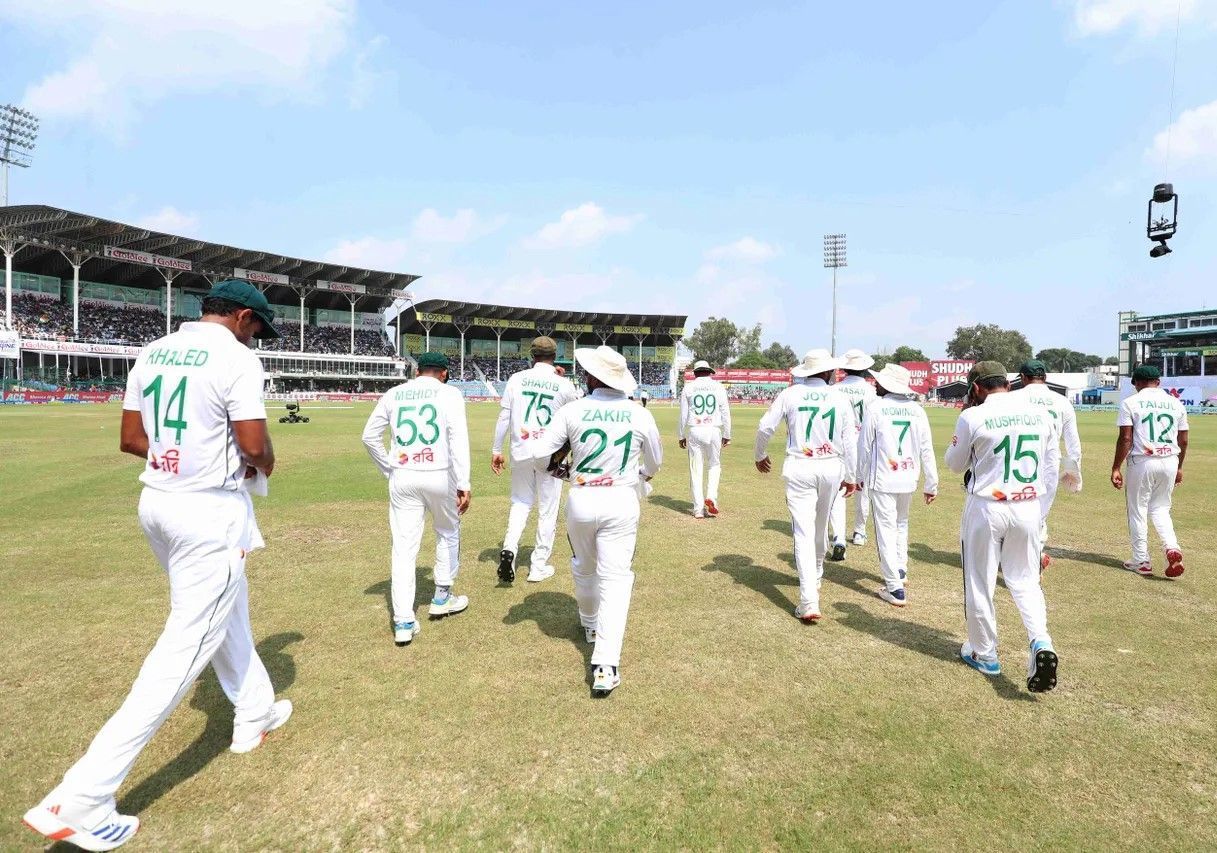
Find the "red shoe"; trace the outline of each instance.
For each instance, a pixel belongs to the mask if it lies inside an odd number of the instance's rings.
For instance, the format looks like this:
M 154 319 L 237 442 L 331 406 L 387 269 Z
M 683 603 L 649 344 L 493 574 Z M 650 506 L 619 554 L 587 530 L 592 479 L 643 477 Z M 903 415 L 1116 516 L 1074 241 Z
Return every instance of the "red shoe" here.
M 1040 561 L 1041 571 L 1042 572 L 1050 566 L 1051 562 L 1051 557 L 1046 553 L 1042 553 Z
M 1184 573 L 1183 558 L 1181 551 L 1174 549 L 1170 549 L 1166 551 L 1166 557 L 1168 565 L 1165 571 L 1165 576 L 1169 578 L 1176 578 L 1180 576 Z
M 713 500 L 705 499 L 704 504 L 707 513 L 712 517 L 717 517 L 719 514 L 719 510 Z

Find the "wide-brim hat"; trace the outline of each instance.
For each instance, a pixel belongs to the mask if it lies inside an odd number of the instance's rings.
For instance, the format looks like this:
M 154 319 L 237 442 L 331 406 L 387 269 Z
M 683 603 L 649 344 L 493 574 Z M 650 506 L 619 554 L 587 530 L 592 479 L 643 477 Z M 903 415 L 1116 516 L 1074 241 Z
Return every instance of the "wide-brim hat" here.
M 843 354 L 842 358 L 843 364 L 841 365 L 843 369 L 853 371 L 870 370 L 875 364 L 875 359 L 861 349 L 850 349 Z
M 877 384 L 890 393 L 908 395 L 913 393 L 910 386 L 911 380 L 911 373 L 907 368 L 895 363 L 889 363 L 880 371 L 869 370 L 870 375 L 876 380 Z
M 841 368 L 843 360 L 832 356 L 828 349 L 814 349 L 807 352 L 800 363 L 790 370 L 794 378 L 803 378 L 829 372 Z
M 714 374 L 715 370 L 711 367 L 707 361 L 703 360 L 698 360 L 692 365 L 692 373 L 707 372 L 710 374 Z
M 609 387 L 628 394 L 634 391 L 638 384 L 628 367 L 625 357 L 612 348 L 603 345 L 596 348 L 579 348 L 575 350 L 575 359 L 583 369 Z

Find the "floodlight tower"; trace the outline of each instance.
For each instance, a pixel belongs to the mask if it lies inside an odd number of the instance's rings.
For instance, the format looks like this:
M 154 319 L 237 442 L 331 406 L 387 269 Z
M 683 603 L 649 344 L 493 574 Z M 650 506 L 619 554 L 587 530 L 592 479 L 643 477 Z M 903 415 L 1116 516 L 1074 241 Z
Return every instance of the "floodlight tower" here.
M 824 235 L 824 267 L 833 269 L 831 355 L 836 356 L 837 324 L 837 268 L 847 267 L 846 250 L 846 233 Z
M 3 179 L 0 188 L 0 206 L 8 206 L 8 178 L 10 165 L 26 168 L 30 165 L 39 127 L 39 121 L 32 113 L 9 104 L 0 107 L 0 162 L 3 172 Z

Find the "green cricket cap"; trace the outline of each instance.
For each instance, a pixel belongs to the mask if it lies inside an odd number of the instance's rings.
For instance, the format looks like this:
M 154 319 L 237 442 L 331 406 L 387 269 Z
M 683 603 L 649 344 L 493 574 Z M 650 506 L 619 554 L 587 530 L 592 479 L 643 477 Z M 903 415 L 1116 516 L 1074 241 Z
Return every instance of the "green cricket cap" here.
M 1032 359 L 1023 363 L 1019 370 L 1021 376 L 1032 378 L 1046 378 L 1047 374 L 1047 369 L 1046 365 L 1042 360 L 1036 359 Z
M 1134 369 L 1131 377 L 1133 381 L 1157 381 L 1161 379 L 1161 370 L 1155 366 L 1142 364 Z
M 221 299 L 251 309 L 262 322 L 262 328 L 253 337 L 259 339 L 273 339 L 280 338 L 281 334 L 273 325 L 274 316 L 269 303 L 264 294 L 253 285 L 246 281 L 237 279 L 229 279 L 215 284 L 208 293 L 206 298 Z
M 991 378 L 998 377 L 1007 378 L 1008 372 L 1004 364 L 996 361 L 982 361 L 975 364 L 968 375 L 968 386 L 970 387 L 973 383 L 983 381 Z
M 446 355 L 440 352 L 426 352 L 419 356 L 417 362 L 420 370 L 425 368 L 438 369 L 449 369 L 450 363 Z

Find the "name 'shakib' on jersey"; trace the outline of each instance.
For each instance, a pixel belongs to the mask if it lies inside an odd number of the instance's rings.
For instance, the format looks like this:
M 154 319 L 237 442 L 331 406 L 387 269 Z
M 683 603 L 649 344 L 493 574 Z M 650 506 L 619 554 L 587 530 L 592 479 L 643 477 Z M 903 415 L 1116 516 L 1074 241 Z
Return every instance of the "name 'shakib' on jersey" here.
M 237 340 L 225 326 L 208 322 L 183 322 L 178 331 L 150 343 L 140 353 L 127 379 L 122 409 L 139 412 L 149 443 L 148 459 L 140 479 L 146 486 L 164 491 L 235 490 L 241 486 L 246 468 L 231 424 L 236 421 L 267 419 L 263 398 L 263 368 L 256 354 Z
M 1160 387 L 1148 387 L 1128 397 L 1121 403 L 1117 420 L 1118 427 L 1131 427 L 1133 442 L 1128 460 L 1151 457 L 1174 457 L 1180 453 L 1178 434 L 1189 430 L 1187 410 L 1180 401 Z
M 731 439 L 731 422 L 730 407 L 727 392 L 721 383 L 706 376 L 702 376 L 686 382 L 682 390 L 680 401 L 679 437 L 683 439 L 691 429 L 702 427 L 717 428 L 723 430 L 723 438 Z
M 967 489 L 971 495 L 988 500 L 1017 502 L 1032 501 L 1046 494 L 1045 474 L 1060 464 L 1060 428 L 1058 422 L 1042 407 L 1030 401 L 1024 396 L 1006 392 L 992 394 L 981 404 L 965 410 L 960 414 L 952 441 L 946 452 L 946 461 L 952 472 L 961 473 L 969 469 L 973 472 Z
M 923 408 L 915 401 L 889 395 L 868 404 L 861 428 L 858 455 L 858 478 L 874 491 L 895 494 L 906 494 L 915 492 L 923 471 L 925 476 L 924 493 L 936 495 L 938 488 L 938 475 L 928 418 Z
M 767 445 L 778 425 L 784 421 L 787 427 L 787 459 L 843 459 L 847 480 L 852 482 L 855 474 L 858 432 L 854 406 L 847 396 L 820 380 L 789 386 L 780 393 L 761 420 L 758 431 L 754 457 L 759 461 L 767 456 Z
M 662 463 L 662 445 L 654 417 L 647 409 L 619 392 L 598 389 L 592 394 L 569 403 L 557 412 L 550 426 L 529 451 L 532 458 L 546 459 L 569 442 L 570 484 L 574 488 L 628 486 L 637 488 L 640 477 L 653 477 Z
M 556 413 L 569 402 L 579 398 L 580 393 L 570 380 L 557 374 L 554 365 L 542 362 L 512 375 L 507 382 L 499 405 L 507 420 L 496 430 L 495 453 L 500 452 L 504 434 L 510 434 L 511 459 L 519 461 L 530 458 L 529 444 L 542 437 L 551 424 Z
M 431 376 L 424 375 L 390 389 L 382 395 L 365 426 L 362 440 L 379 467 L 387 476 L 393 469 L 423 471 L 451 470 L 457 490 L 469 490 L 470 476 L 469 442 L 464 398 L 461 392 Z M 385 450 L 385 433 L 389 432 L 389 450 Z

